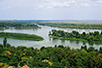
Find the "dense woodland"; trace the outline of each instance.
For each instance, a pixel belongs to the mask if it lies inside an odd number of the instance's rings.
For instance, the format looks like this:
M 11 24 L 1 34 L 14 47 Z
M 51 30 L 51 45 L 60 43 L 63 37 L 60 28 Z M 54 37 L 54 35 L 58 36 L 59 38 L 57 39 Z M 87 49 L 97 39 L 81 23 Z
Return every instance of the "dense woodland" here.
M 53 27 L 66 28 L 70 28 L 83 29 L 102 29 L 102 24 L 100 23 L 101 24 L 96 24 L 90 23 L 92 24 L 82 23 L 56 23 L 50 22 L 52 23 L 48 22 L 50 23 L 40 22 L 39 21 L 39 25 L 43 25 L 46 26 L 44 25 Z
M 14 27 L 16 29 L 37 29 L 42 27 L 39 27 L 35 24 L 28 21 L 29 22 L 21 21 L 0 21 L 0 30 L 9 29 L 10 27 Z
M 91 47 L 87 48 L 86 44 L 85 46 L 81 46 L 81 49 L 73 49 L 72 47 L 72 50 L 69 46 L 57 45 L 59 46 L 55 45 L 54 47 L 45 47 L 43 46 L 39 49 L 31 47 L 20 46 L 16 47 L 12 46 L 8 43 L 7 42 L 6 38 L 4 38 L 3 43 L 4 44 L 0 44 L 0 68 L 8 68 L 9 66 L 13 66 L 15 68 L 19 68 L 26 64 L 28 66 L 31 68 L 47 68 L 45 67 L 52 68 L 102 68 L 102 48 L 101 46 L 99 50 L 94 48 L 95 47 Z
M 87 33 L 83 32 L 81 35 L 80 33 L 76 31 L 72 31 L 71 33 L 65 32 L 62 30 L 57 30 L 53 29 L 52 31 L 49 31 L 49 36 L 55 38 L 63 39 L 76 40 L 87 41 L 92 42 L 96 42 L 94 41 L 100 42 L 98 41 L 102 42 L 102 31 L 100 34 L 99 31 L 91 32 Z
M 39 36 L 32 34 L 34 35 L 20 33 L 12 33 L 4 32 L 0 32 L 0 37 L 11 38 L 15 39 L 28 40 L 40 41 L 45 40 L 40 36 Z

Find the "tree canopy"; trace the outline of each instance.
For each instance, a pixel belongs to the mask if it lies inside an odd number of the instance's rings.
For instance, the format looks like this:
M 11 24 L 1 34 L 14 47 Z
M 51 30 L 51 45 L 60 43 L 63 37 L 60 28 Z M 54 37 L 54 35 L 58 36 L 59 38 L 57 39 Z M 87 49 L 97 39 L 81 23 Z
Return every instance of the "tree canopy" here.
M 72 49 L 68 46 L 58 45 L 59 46 L 55 45 L 55 47 L 44 47 L 44 46 L 39 49 L 31 47 L 28 47 L 28 48 L 24 46 L 13 47 L 15 46 L 5 47 L 3 49 L 3 46 L 4 45 L 0 44 L 0 67 L 6 67 L 6 68 L 10 66 L 13 66 L 17 68 L 21 67 L 25 65 L 29 66 L 31 68 L 35 68 L 33 67 L 40 68 L 47 68 L 45 67 L 52 68 L 69 68 L 67 67 L 74 68 L 72 67 L 77 68 L 75 67 L 82 68 L 95 68 L 95 67 L 97 68 L 101 68 L 102 66 L 102 48 L 101 46 L 99 50 L 94 48 L 95 47 L 91 47 L 87 48 L 86 44 L 85 46 L 81 46 L 81 49 Z

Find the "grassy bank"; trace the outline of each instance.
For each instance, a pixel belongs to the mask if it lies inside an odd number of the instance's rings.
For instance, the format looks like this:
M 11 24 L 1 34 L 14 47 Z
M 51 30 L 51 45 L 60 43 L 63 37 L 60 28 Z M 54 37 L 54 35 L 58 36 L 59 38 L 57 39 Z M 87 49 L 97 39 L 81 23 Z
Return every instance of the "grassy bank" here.
M 31 40 L 38 41 L 44 40 L 41 36 L 33 35 L 20 33 L 10 33 L 4 32 L 0 32 L 0 37 L 3 37 L 15 39 L 27 40 Z

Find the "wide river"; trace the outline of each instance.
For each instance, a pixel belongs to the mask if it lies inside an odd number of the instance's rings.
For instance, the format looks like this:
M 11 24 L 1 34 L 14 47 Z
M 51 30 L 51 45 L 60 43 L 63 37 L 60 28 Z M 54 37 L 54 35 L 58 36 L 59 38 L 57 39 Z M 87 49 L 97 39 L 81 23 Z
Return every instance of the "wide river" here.
M 51 31 L 53 29 L 59 30 L 63 30 L 67 32 L 72 32 L 74 30 L 80 32 L 80 33 L 85 32 L 87 33 L 97 31 L 101 32 L 102 30 L 98 30 L 94 29 L 96 30 L 90 29 L 74 29 L 66 28 L 68 29 L 61 28 L 57 28 L 46 26 L 42 26 L 38 25 L 43 28 L 41 29 L 17 29 L 11 28 L 13 29 L 7 29 L 2 32 L 7 32 L 19 33 L 34 34 L 38 35 L 43 37 L 45 39 L 42 41 L 33 41 L 25 40 L 13 39 L 9 39 L 8 37 L 7 42 L 9 43 L 13 46 L 17 47 L 18 46 L 24 46 L 38 48 L 38 49 L 42 46 L 48 47 L 49 46 L 55 47 L 53 46 L 58 45 L 70 46 L 72 48 L 76 48 L 74 49 L 79 48 L 81 48 L 81 46 L 87 45 L 87 47 L 91 47 L 91 46 L 96 48 L 94 49 L 99 49 L 99 47 L 102 47 L 102 44 L 95 43 L 89 42 L 76 41 L 68 40 L 62 40 L 50 38 L 48 37 L 49 31 Z M 3 43 L 3 38 L 0 38 L 0 43 Z M 2 31 L 0 29 L 0 31 L 1 33 Z

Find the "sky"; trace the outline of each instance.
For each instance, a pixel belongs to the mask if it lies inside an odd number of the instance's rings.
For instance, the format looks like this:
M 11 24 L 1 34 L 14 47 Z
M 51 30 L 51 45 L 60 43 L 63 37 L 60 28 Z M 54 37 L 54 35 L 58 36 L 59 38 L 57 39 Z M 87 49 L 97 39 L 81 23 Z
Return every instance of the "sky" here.
M 0 0 L 0 20 L 102 20 L 102 0 Z

